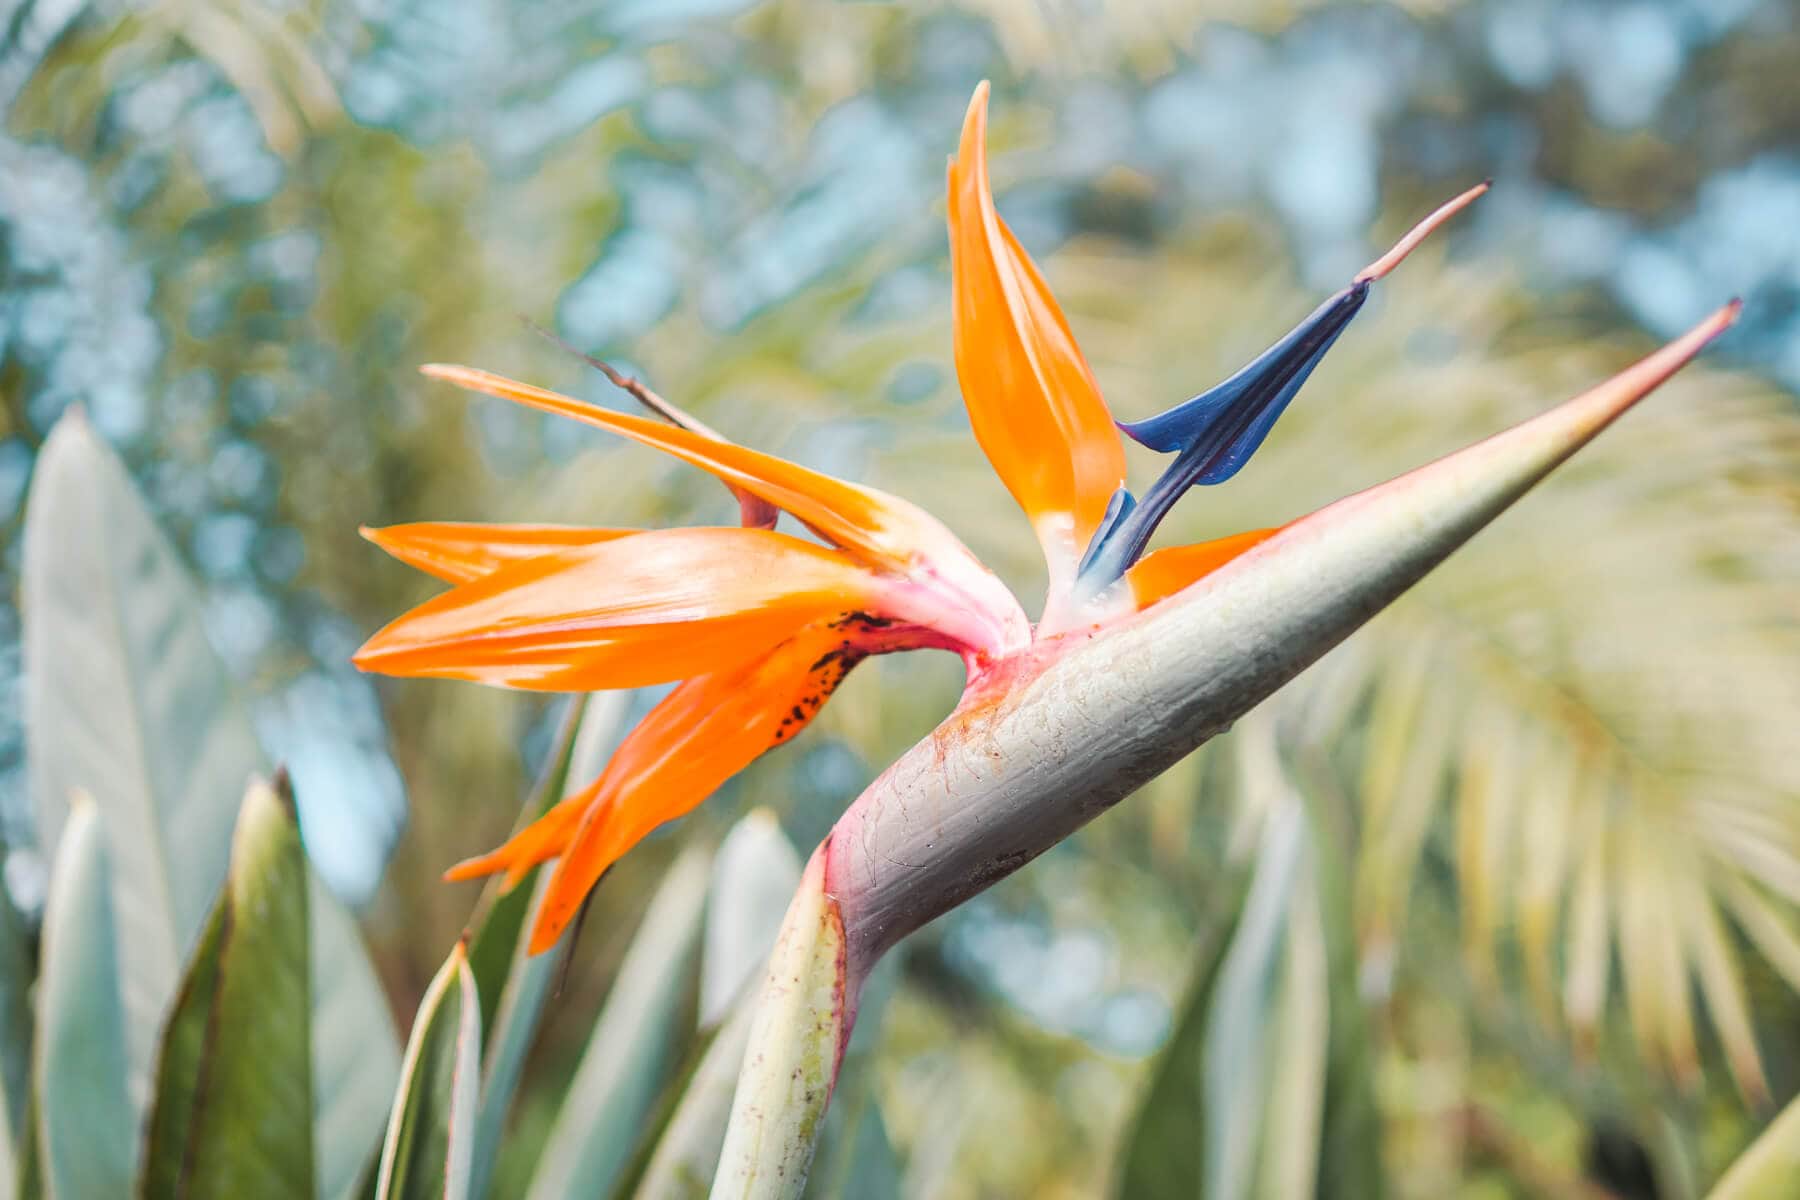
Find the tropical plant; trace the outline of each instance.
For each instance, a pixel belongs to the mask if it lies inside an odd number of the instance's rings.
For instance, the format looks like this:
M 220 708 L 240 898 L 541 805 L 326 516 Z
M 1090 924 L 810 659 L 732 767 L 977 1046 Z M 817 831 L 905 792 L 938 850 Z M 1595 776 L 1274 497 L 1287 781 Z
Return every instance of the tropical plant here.
M 47 444 L 32 491 L 25 571 L 31 759 L 41 844 L 55 855 L 40 938 L 0 902 L 0 1136 L 20 1195 L 739 1195 L 898 1195 L 889 1104 L 857 1069 L 886 998 L 896 939 L 1046 850 L 1304 665 L 1452 549 L 1725 323 L 1725 314 L 1633 374 L 1461 455 L 1283 527 L 1167 551 L 1139 558 L 1161 502 L 1240 466 L 1366 294 L 1354 284 L 1239 377 L 1136 432 L 1177 454 L 1176 469 L 1133 510 L 1103 407 L 1047 286 L 992 210 L 976 119 L 953 178 L 958 360 L 978 437 L 1043 534 L 1054 594 L 1030 642 L 1014 643 L 1016 606 L 946 532 L 858 489 L 730 444 L 671 405 L 672 430 L 459 367 L 439 375 L 564 412 L 712 466 L 736 489 L 745 527 L 687 540 L 759 549 L 755 555 L 666 557 L 643 574 L 741 583 L 747 563 L 804 559 L 816 578 L 768 574 L 773 598 L 697 650 L 649 630 L 631 653 L 571 661 L 567 643 L 515 624 L 504 657 L 452 660 L 486 621 L 512 622 L 522 591 L 573 565 L 612 588 L 641 564 L 656 533 L 430 524 L 371 531 L 378 543 L 457 586 L 421 612 L 470 628 L 401 626 L 411 644 L 372 643 L 368 665 L 525 681 L 514 669 L 554 667 L 572 690 L 693 675 L 603 764 L 576 747 L 607 742 L 618 708 L 576 700 L 507 847 L 468 868 L 501 870 L 420 1003 L 402 1052 L 357 933 L 304 861 L 291 783 L 268 769 L 201 628 L 197 595 L 111 456 L 76 415 Z M 1714 1035 L 1746 1101 L 1787 1089 L 1764 1071 L 1751 999 L 1764 963 L 1800 985 L 1794 764 L 1769 713 L 1795 712 L 1791 616 L 1794 433 L 1759 390 L 1714 376 L 1615 436 L 1615 465 L 1558 474 L 1555 519 L 1511 520 L 1240 724 L 1224 750 L 1174 772 L 1139 809 L 1232 809 L 1239 823 L 1210 880 L 1179 1010 L 1115 1160 L 1118 1195 L 1379 1194 L 1384 1119 L 1367 1026 L 1406 973 L 1408 928 L 1449 912 L 1478 988 L 1510 983 L 1514 958 L 1544 1025 L 1566 1021 L 1577 1050 L 1627 1074 L 1645 1059 L 1691 1090 Z M 809 719 L 860 654 L 943 642 L 969 652 L 972 697 L 858 801 L 804 870 L 766 812 L 740 823 L 715 854 L 690 835 L 657 887 L 542 1137 L 518 1137 L 526 1057 L 558 983 L 550 946 L 613 859 Z M 1204 521 L 1170 517 L 1197 538 L 1236 512 L 1252 528 L 1311 493 L 1330 496 L 1535 410 L 1541 380 L 1602 377 L 1618 357 L 1604 349 L 1510 350 L 1404 367 L 1406 389 L 1469 398 L 1430 422 L 1386 423 L 1372 380 L 1394 381 L 1391 340 L 1354 349 L 1333 409 L 1286 427 L 1287 493 L 1221 488 Z M 1383 322 L 1484 327 L 1499 308 L 1491 281 L 1428 268 L 1395 295 Z M 1181 346 L 1191 313 L 1249 309 L 1201 272 L 1137 263 L 1164 302 L 1133 314 L 1140 337 Z M 1794 1178 L 1791 1111 L 1719 1182 L 1719 1196 L 1782 1195 Z M 955 1130 L 914 1128 L 914 1192 L 959 1150 Z M 1079 248 L 1059 263 L 1078 298 L 1106 296 L 1117 270 Z M 835 545 L 800 552 L 771 532 L 777 507 L 798 515 Z M 938 558 L 882 541 L 900 511 Z M 1696 1175 L 1678 1147 L 1657 1151 L 1665 1188 Z M 896 624 L 830 629 L 844 603 Z M 936 453 L 918 477 L 945 481 L 970 457 Z M 740 998 L 775 949 L 754 1005 Z
M 1441 221 L 1485 190 L 1476 187 L 1434 213 L 1281 341 L 1223 384 L 1166 413 L 1119 427 L 1175 460 L 1138 503 L 1106 407 L 1046 283 L 995 211 L 985 172 L 986 86 L 977 91 L 949 177 L 958 371 L 978 441 L 1033 524 L 1050 570 L 1049 596 L 1034 626 L 1008 592 L 941 526 L 909 503 L 740 448 L 634 384 L 625 384 L 668 424 L 613 413 L 475 369 L 433 365 L 426 374 L 618 433 L 713 472 L 739 495 L 744 528 L 672 531 L 424 524 L 374 532 L 377 543 L 456 586 L 381 630 L 356 656 L 363 669 L 559 692 L 689 679 L 628 738 L 605 772 L 491 854 L 452 869 L 451 877 L 502 872 L 513 886 L 542 861 L 557 860 L 527 946 L 549 950 L 608 868 L 658 824 L 691 810 L 722 780 L 808 722 L 850 669 L 870 654 L 932 646 L 961 654 L 970 678 L 957 712 L 856 801 L 811 859 L 779 937 L 755 1013 L 713 1195 L 799 1195 L 869 970 L 900 938 L 1015 870 L 1194 748 L 1335 645 L 1687 361 L 1736 318 L 1735 302 L 1613 380 L 1505 434 L 1287 526 L 1144 555 L 1156 527 L 1188 488 L 1227 481 L 1251 455 L 1379 281 Z M 1240 1139 L 1219 1139 L 1206 1169 L 1215 1191 L 1238 1192 Z M 1703 973 L 1726 1000 L 1735 979 L 1718 930 L 1698 945 Z M 1259 907 L 1249 975 L 1268 977 L 1273 946 Z M 772 529 L 783 510 L 829 544 L 827 551 Z M 1740 1006 L 1722 1005 L 1718 1019 L 1739 1052 L 1747 1035 Z M 1323 1003 L 1316 985 L 1301 1030 L 1317 1025 Z M 1403 857 L 1421 822 L 1414 816 L 1401 834 Z M 1294 1094 L 1316 1101 L 1303 1071 Z M 1300 923 L 1322 947 L 1317 920 Z

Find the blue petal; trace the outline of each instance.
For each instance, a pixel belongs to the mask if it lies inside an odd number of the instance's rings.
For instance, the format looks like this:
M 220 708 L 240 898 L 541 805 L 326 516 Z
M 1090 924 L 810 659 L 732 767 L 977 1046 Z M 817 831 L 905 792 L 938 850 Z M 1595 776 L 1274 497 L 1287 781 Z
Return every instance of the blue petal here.
M 1365 301 L 1370 285 L 1362 281 L 1334 295 L 1267 351 L 1220 384 L 1163 413 L 1137 422 L 1118 422 L 1120 429 L 1144 446 L 1162 452 L 1196 451 L 1209 447 L 1205 471 L 1193 482 L 1214 484 L 1230 477 L 1246 462 L 1321 359 Z
M 1222 383 L 1161 414 L 1135 423 L 1118 422 L 1120 430 L 1148 448 L 1177 456 L 1136 505 L 1121 488 L 1084 555 L 1078 574 L 1088 592 L 1097 591 L 1119 577 L 1143 552 L 1157 526 L 1179 497 L 1193 486 L 1221 483 L 1237 473 L 1264 441 L 1274 424 L 1367 298 L 1371 280 L 1359 280 L 1323 303 L 1279 342 Z

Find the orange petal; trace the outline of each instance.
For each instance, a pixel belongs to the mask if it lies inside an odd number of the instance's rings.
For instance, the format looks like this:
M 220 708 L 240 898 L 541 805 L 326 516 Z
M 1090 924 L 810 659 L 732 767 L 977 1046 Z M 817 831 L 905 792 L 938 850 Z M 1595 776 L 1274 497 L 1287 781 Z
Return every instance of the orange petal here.
M 957 373 L 976 437 L 1005 484 L 1032 521 L 1049 563 L 1053 581 L 1067 579 L 1126 473 L 1123 452 L 1110 415 L 1065 318 L 1040 273 L 995 210 L 985 160 L 987 83 L 978 86 L 967 114 L 959 149 L 948 175 Z
M 1127 571 L 1124 578 L 1131 591 L 1135 610 L 1140 611 L 1184 588 L 1275 534 L 1277 529 L 1270 528 L 1250 531 L 1202 543 L 1159 549 L 1145 556 Z
M 685 678 L 747 662 L 815 620 L 855 613 L 869 607 L 882 582 L 838 553 L 778 532 L 738 528 L 695 528 L 648 532 L 513 562 L 422 604 L 374 635 L 354 657 L 359 668 L 386 674 L 458 678 L 529 689 L 565 691 L 640 686 Z
M 820 536 L 876 567 L 907 576 L 936 596 L 945 629 L 971 649 L 997 654 L 1013 651 L 1029 641 L 1029 626 L 1013 595 L 935 518 L 907 501 L 874 489 L 856 485 L 729 442 L 713 440 L 689 430 L 601 408 L 467 366 L 429 365 L 420 369 L 429 376 L 545 411 L 565 415 L 666 452 L 786 510 Z
M 675 426 L 602 408 L 474 368 L 431 363 L 420 370 L 429 377 L 587 423 L 670 454 L 769 501 L 837 545 L 885 566 L 904 566 L 940 548 L 945 538 L 966 556 L 968 552 L 933 517 L 903 499 L 816 472 L 771 455 Z
M 597 778 L 585 787 L 560 801 L 542 816 L 515 834 L 503 845 L 490 853 L 458 863 L 445 872 L 444 879 L 451 882 L 467 880 L 504 871 L 506 888 L 514 887 L 531 868 L 562 853 L 585 812 L 598 794 L 601 779 Z
M 659 825 L 688 813 L 733 775 L 772 746 L 788 741 L 804 727 L 864 653 L 854 638 L 824 624 L 810 626 L 755 663 L 686 682 L 656 707 L 621 745 L 606 769 L 600 800 L 587 809 L 552 878 L 529 945 L 533 954 L 550 948 L 607 868 Z
M 478 579 L 505 564 L 577 546 L 596 544 L 635 534 L 638 530 L 531 524 L 493 524 L 458 522 L 419 522 L 378 528 L 361 527 L 361 535 L 397 559 L 449 583 L 458 584 Z

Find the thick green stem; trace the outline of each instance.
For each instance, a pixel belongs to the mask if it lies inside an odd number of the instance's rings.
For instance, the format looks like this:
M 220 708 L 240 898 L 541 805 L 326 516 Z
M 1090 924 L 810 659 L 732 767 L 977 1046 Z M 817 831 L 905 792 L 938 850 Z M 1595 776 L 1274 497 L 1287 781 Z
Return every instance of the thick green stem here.
M 750 1036 L 711 1193 L 712 1200 L 772 1200 L 801 1196 L 853 1018 L 854 997 L 846 975 L 844 930 L 837 904 L 825 889 L 827 847 L 821 847 L 811 859 L 784 922 L 754 1006 Z

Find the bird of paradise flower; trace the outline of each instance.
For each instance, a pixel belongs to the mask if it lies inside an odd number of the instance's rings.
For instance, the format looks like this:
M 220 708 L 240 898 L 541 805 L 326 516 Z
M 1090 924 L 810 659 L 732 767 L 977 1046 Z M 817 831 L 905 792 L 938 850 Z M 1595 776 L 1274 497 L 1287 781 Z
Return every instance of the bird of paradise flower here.
M 985 158 L 987 84 L 976 89 L 948 177 L 956 370 L 978 444 L 1031 522 L 1047 563 L 1047 597 L 1035 625 L 1009 590 L 935 518 L 911 502 L 735 444 L 633 382 L 607 371 L 663 420 L 621 414 L 471 367 L 429 364 L 425 375 L 589 424 L 662 451 L 715 475 L 740 499 L 740 526 L 651 530 L 430 522 L 363 531 L 388 553 L 454 586 L 377 632 L 354 657 L 364 671 L 458 679 L 521 689 L 577 692 L 681 682 L 625 739 L 601 773 L 497 849 L 450 868 L 453 881 L 503 872 L 510 887 L 541 862 L 557 861 L 528 945 L 534 954 L 552 947 L 607 869 L 659 825 L 688 813 L 749 762 L 801 731 L 858 662 L 872 655 L 919 649 L 953 650 L 965 660 L 970 694 L 1007 687 L 1008 665 L 1121 623 L 1169 598 L 1279 532 L 1264 528 L 1204 543 L 1147 550 L 1160 521 L 1192 486 L 1223 483 L 1243 467 L 1370 293 L 1431 231 L 1487 190 L 1485 182 L 1446 202 L 1264 353 L 1221 384 L 1144 422 L 1115 423 L 1047 282 L 995 209 Z M 1654 388 L 1735 318 L 1735 303 L 1594 392 L 1597 429 Z M 1128 488 L 1120 432 L 1174 459 L 1139 500 Z M 816 537 L 816 542 L 775 528 L 783 512 Z

